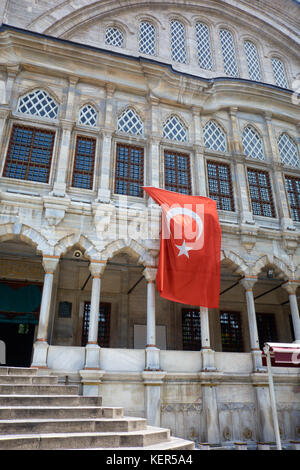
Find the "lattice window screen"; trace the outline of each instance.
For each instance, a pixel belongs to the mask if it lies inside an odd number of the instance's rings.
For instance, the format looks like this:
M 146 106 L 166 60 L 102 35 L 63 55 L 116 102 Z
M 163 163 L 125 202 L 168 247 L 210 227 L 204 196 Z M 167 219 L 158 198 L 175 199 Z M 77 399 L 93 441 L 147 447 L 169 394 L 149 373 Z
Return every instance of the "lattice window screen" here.
M 130 108 L 128 108 L 119 116 L 118 121 L 118 131 L 138 135 L 142 135 L 144 130 L 143 122 L 134 109 Z
M 293 140 L 288 134 L 284 133 L 283 132 L 278 139 L 278 145 L 281 161 L 288 166 L 299 167 L 300 165 L 298 149 L 296 144 Z
M 261 81 L 262 79 L 259 60 L 257 49 L 255 45 L 251 42 L 249 41 L 245 41 L 244 44 L 245 51 L 250 79 L 256 81 Z
M 163 135 L 166 139 L 178 141 L 185 142 L 188 140 L 188 135 L 187 130 L 184 124 L 175 116 L 170 116 L 167 120 L 164 125 L 163 131 Z
M 277 58 L 272 58 L 271 63 L 272 61 L 272 65 L 275 82 L 277 86 L 284 88 L 288 88 L 288 86 L 285 69 L 283 64 L 281 60 Z
M 242 141 L 245 154 L 250 157 L 255 159 L 264 160 L 265 156 L 263 144 L 261 137 L 252 126 L 248 125 L 244 130 L 242 136 Z
M 96 127 L 97 124 L 98 114 L 94 107 L 90 105 L 85 105 L 80 109 L 79 116 L 79 124 L 82 124 L 87 126 Z
M 209 121 L 205 126 L 203 130 L 204 143 L 206 148 L 217 151 L 226 152 L 227 150 L 227 142 L 226 135 L 218 124 L 214 121 Z
M 233 77 L 238 77 L 238 70 L 235 50 L 233 37 L 231 32 L 227 30 L 222 29 L 220 32 L 220 36 L 222 52 L 223 56 L 224 68 L 226 75 Z
M 155 28 L 151 23 L 147 22 L 141 22 L 140 24 L 139 47 L 140 52 L 145 54 L 154 55 L 156 54 L 156 32 Z
M 185 40 L 186 42 L 185 33 L 185 28 L 183 24 L 177 20 L 173 20 L 171 23 L 171 47 L 172 59 L 176 62 L 182 63 L 186 63 L 187 59 L 186 48 Z
M 19 99 L 17 111 L 24 114 L 33 115 L 44 118 L 53 119 L 57 119 L 58 115 L 58 105 L 54 100 L 46 91 L 42 90 L 34 90 Z
M 212 60 L 210 40 L 209 30 L 206 24 L 200 23 L 196 23 L 195 29 L 196 29 L 197 44 L 198 56 L 199 66 L 204 69 L 212 70 Z
M 118 28 L 112 27 L 110 27 L 106 29 L 106 33 L 105 42 L 107 45 L 110 45 L 118 47 L 123 47 L 124 40 L 123 35 L 123 34 Z

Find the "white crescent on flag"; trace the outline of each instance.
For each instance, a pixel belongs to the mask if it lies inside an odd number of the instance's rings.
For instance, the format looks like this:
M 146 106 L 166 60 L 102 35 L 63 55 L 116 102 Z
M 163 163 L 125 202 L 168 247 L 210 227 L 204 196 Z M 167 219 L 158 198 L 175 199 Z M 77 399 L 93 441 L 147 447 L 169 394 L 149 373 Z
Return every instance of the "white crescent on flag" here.
M 196 239 L 194 242 L 188 242 L 188 243 L 184 240 L 182 245 L 175 245 L 179 250 L 178 256 L 185 255 L 188 259 L 189 257 L 188 251 L 193 250 L 200 250 L 203 246 L 203 239 L 200 238 L 203 233 L 203 222 L 200 216 L 195 212 L 187 208 L 181 207 L 175 207 L 166 212 L 166 216 L 168 224 L 168 229 L 170 232 L 170 225 L 172 218 L 178 215 L 186 215 L 190 217 L 196 221 L 198 229 Z

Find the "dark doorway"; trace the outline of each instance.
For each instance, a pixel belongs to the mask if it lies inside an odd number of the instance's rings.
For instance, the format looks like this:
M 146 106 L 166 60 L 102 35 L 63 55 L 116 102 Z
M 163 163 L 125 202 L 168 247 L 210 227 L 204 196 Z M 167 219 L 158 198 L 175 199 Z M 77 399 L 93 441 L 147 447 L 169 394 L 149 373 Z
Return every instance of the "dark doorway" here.
M 6 366 L 23 367 L 28 367 L 31 365 L 31 361 L 35 324 L 18 323 L 14 322 L 7 323 L 1 322 L 0 325 L 0 340 L 4 341 L 6 348 Z

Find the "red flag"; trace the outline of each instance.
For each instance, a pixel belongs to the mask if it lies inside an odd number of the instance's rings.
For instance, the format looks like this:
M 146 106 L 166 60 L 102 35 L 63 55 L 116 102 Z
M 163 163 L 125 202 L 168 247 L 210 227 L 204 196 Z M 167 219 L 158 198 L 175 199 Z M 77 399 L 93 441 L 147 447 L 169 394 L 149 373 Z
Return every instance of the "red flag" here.
M 221 231 L 217 211 L 216 202 L 209 198 L 197 196 L 190 196 L 152 187 L 143 188 L 162 209 L 162 217 L 161 236 L 159 260 L 156 283 L 161 296 L 170 300 L 186 304 L 214 308 L 219 307 Z

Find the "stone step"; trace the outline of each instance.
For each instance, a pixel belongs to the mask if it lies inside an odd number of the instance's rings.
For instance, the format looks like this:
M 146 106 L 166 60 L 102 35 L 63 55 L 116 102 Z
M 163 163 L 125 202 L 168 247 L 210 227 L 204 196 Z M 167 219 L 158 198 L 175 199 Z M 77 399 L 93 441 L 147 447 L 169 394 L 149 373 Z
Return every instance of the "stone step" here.
M 20 406 L 0 407 L 0 419 L 6 420 L 33 419 L 46 419 L 83 418 L 94 418 L 117 419 L 123 418 L 123 408 L 117 408 L 94 406 L 85 406 L 80 405 L 76 406 L 42 406 L 38 407 L 34 406 L 28 406 L 24 407 Z
M 74 385 L 61 385 L 57 384 L 49 385 L 21 385 L 11 384 L 1 385 L 0 383 L 0 395 L 9 395 L 13 394 L 22 395 L 53 395 L 51 394 L 57 395 L 61 395 L 78 394 L 78 386 Z
M 13 450 L 32 450 L 71 449 L 88 448 L 92 449 L 97 448 L 101 448 L 105 449 L 110 448 L 136 447 L 141 448 L 159 443 L 163 441 L 169 441 L 170 437 L 170 431 L 166 429 L 150 427 L 148 426 L 145 430 L 120 433 L 121 432 L 105 432 L 67 433 L 44 434 L 10 435 L 0 436 L 0 450 L 8 449 Z
M 81 406 L 101 406 L 102 402 L 102 397 L 99 396 L 95 397 L 91 397 L 75 395 L 25 395 L 19 395 L 0 395 L 0 406 L 43 406 L 62 406 L 66 407 Z
M 0 366 L 0 376 L 5 375 L 37 375 L 38 369 L 36 368 L 32 368 L 12 367 L 6 367 Z
M 69 419 L 64 418 L 58 419 L 44 419 L 2 420 L 0 422 L 0 435 L 54 433 L 74 433 L 109 432 L 120 432 L 120 433 L 144 430 L 146 429 L 146 420 L 141 418 L 126 417 L 119 419 L 97 418 L 76 418 Z
M 0 385 L 12 384 L 21 385 L 25 384 L 26 385 L 33 385 L 44 384 L 48 385 L 53 384 L 57 384 L 58 382 L 58 377 L 54 376 L 50 376 L 20 375 L 0 375 Z
M 122 447 L 122 451 L 126 451 L 153 450 L 195 450 L 195 444 L 193 441 L 189 441 L 179 438 L 171 437 L 169 441 L 165 441 L 151 445 L 142 447 Z M 105 450 L 105 448 L 82 448 L 77 450 L 81 451 L 86 450 Z M 111 451 L 116 450 L 117 452 L 121 448 L 110 448 Z M 185 460 L 186 458 L 189 456 L 185 456 Z

